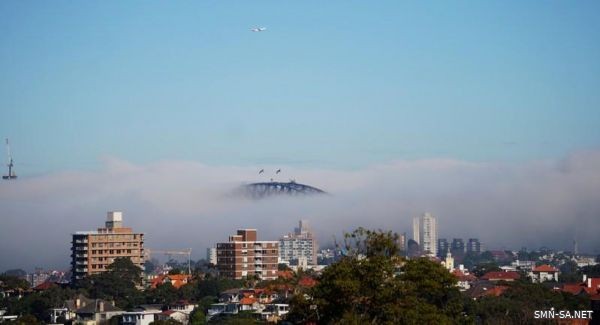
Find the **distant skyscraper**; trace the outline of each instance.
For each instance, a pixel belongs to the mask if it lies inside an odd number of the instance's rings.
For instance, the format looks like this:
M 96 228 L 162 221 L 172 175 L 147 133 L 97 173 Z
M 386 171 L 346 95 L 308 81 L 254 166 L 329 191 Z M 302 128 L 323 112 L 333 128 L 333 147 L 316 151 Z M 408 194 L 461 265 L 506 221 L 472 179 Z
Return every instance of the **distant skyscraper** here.
M 399 235 L 398 246 L 401 252 L 403 252 L 405 255 L 407 252 L 407 240 L 406 233 L 403 233 Z
M 308 264 L 313 265 L 317 265 L 317 252 L 318 248 L 316 239 L 309 227 L 307 220 L 301 220 L 298 227 L 294 229 L 294 233 L 287 234 L 280 238 L 279 243 L 279 255 L 281 259 L 285 261 L 298 263 L 301 259 L 305 259 Z
M 439 238 L 437 242 L 437 256 L 441 258 L 446 256 L 446 255 L 449 251 L 449 244 L 446 238 Z
M 72 235 L 72 281 L 81 280 L 85 276 L 101 273 L 106 271 L 108 266 L 117 258 L 122 257 L 129 258 L 136 265 L 143 269 L 144 259 L 144 235 L 141 233 L 134 233 L 131 228 L 123 227 L 122 212 L 108 212 L 104 228 L 99 228 L 95 231 L 80 231 Z
M 209 263 L 215 265 L 217 264 L 217 252 L 215 247 L 209 247 L 211 248 L 207 248 L 207 256 L 206 258 Z
M 413 218 L 413 238 L 419 245 L 423 253 L 433 256 L 437 256 L 437 226 L 436 217 L 429 213 L 425 213 L 419 217 Z
M 465 251 L 465 244 L 462 238 L 454 238 L 451 245 L 451 252 L 453 256 L 459 256 L 464 255 Z
M 478 238 L 471 238 L 468 240 L 467 247 L 467 253 L 476 254 L 480 254 L 481 252 L 481 244 Z

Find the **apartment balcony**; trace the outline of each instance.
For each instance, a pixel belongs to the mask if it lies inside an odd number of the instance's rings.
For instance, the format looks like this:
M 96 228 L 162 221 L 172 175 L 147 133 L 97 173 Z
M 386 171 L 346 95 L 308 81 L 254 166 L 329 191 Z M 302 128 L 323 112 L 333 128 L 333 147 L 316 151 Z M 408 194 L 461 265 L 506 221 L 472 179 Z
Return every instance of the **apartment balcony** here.
M 89 270 L 86 268 L 76 268 L 76 270 L 74 271 L 79 272 L 86 272 Z
M 87 251 L 88 249 L 88 247 L 86 246 L 79 246 L 81 247 L 76 247 L 75 250 L 78 251 Z
M 80 240 L 75 240 L 74 242 L 77 244 L 84 244 L 88 243 L 88 240 L 87 239 L 84 239 Z
M 78 261 L 77 260 L 76 265 L 81 265 L 82 266 L 87 265 L 87 262 L 82 261 Z

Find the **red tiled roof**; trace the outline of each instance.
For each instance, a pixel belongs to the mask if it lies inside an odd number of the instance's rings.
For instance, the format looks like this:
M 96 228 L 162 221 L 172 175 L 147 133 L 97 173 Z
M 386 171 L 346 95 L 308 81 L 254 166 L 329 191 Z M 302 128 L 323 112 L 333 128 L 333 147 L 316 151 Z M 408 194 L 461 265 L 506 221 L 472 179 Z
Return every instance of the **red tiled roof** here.
M 288 270 L 284 270 L 286 271 L 277 271 L 277 276 L 281 278 L 288 279 L 294 278 L 293 277 L 293 272 Z
M 561 290 L 564 292 L 566 292 L 570 293 L 574 295 L 578 295 L 579 294 L 583 291 L 585 291 L 584 285 L 581 283 L 574 283 L 576 284 L 570 283 L 566 283 L 568 284 L 564 284 Z
M 594 289 L 600 289 L 600 278 L 588 278 L 586 282 L 588 282 L 592 285 L 589 286 Z M 586 284 L 587 286 L 587 283 Z
M 460 270 L 458 269 L 456 269 L 452 271 L 452 274 L 457 277 L 459 281 L 474 281 L 477 279 L 474 275 L 470 274 L 466 274 Z
M 156 288 L 157 286 L 168 282 L 172 284 L 177 289 L 188 283 L 191 277 L 190 275 L 180 274 L 176 274 L 178 275 L 160 275 L 153 279 L 151 283 L 151 288 Z
M 532 272 L 558 272 L 559 270 L 549 265 L 545 264 L 533 268 Z
M 256 301 L 256 299 L 255 298 L 245 297 L 241 299 L 240 302 L 241 305 L 251 305 L 255 303 Z
M 51 288 L 56 286 L 56 284 L 50 281 L 46 281 L 42 283 L 33 288 L 33 290 L 41 290 L 39 291 L 47 290 Z
M 499 271 L 493 271 L 485 274 L 481 277 L 482 279 L 487 280 L 516 280 L 520 278 L 520 276 L 518 272 L 510 271 L 505 272 Z
M 483 294 L 486 296 L 495 296 L 497 297 L 503 294 L 508 288 L 507 286 L 496 286 L 488 290 Z
M 307 287 L 314 287 L 317 283 L 318 282 L 314 279 L 310 277 L 305 276 L 298 281 L 298 285 L 300 286 Z

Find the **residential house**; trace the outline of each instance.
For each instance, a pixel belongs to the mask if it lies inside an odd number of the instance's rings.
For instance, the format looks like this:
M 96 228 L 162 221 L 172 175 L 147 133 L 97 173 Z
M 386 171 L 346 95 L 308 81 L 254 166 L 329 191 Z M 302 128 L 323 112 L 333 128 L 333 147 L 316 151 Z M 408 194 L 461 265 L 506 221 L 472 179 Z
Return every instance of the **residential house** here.
M 184 274 L 180 274 L 172 275 L 164 274 L 158 276 L 151 280 L 151 288 L 155 288 L 162 284 L 170 283 L 174 287 L 178 289 L 191 281 L 191 275 Z
M 173 310 L 166 310 L 159 314 L 158 315 L 159 320 L 174 320 L 179 322 L 185 325 L 190 323 L 189 322 L 189 314 L 187 314 L 181 311 Z
M 108 302 L 100 299 L 96 299 L 91 303 L 83 306 L 76 311 L 76 324 L 93 325 L 108 324 L 108 323 L 112 317 L 121 315 L 124 311 L 116 307 L 112 302 Z
M 550 281 L 558 282 L 559 270 L 552 266 L 545 264 L 538 266 L 534 267 L 530 273 L 528 274 L 530 278 L 533 283 L 540 283 Z
M 471 286 L 477 279 L 473 274 L 471 274 L 466 271 L 458 269 L 456 269 L 452 271 L 452 273 L 457 279 L 457 287 L 458 285 L 460 291 L 464 291 L 468 290 Z

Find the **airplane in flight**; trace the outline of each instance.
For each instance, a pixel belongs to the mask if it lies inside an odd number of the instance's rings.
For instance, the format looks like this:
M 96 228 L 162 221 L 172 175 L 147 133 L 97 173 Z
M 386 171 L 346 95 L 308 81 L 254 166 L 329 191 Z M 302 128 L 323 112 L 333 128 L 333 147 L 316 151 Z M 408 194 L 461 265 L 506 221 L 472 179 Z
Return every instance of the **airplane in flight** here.
M 265 27 L 257 27 L 249 29 L 253 32 L 262 32 L 267 30 L 267 28 Z

